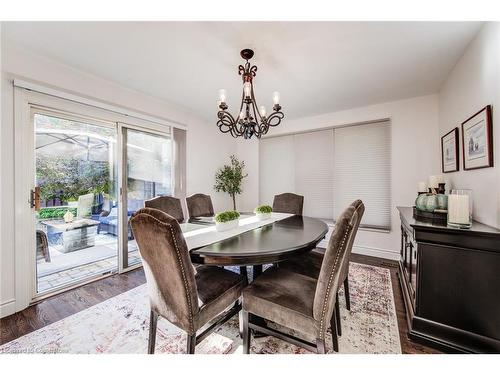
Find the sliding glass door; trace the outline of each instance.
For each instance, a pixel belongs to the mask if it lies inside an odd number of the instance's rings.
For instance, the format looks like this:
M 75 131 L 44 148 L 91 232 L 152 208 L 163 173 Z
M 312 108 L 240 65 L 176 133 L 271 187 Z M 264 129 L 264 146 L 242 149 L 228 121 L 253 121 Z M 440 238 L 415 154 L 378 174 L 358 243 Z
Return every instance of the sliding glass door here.
M 126 269 L 141 262 L 139 256 L 136 243 L 128 221 L 133 213 L 144 206 L 144 202 L 157 196 L 173 196 L 172 171 L 172 145 L 170 135 L 166 133 L 155 133 L 121 125 L 123 149 L 123 188 L 122 192 L 124 199 L 123 221 L 125 224 L 123 231 L 127 235 L 123 237 L 123 250 L 122 268 Z
M 142 126 L 124 124 L 119 122 L 99 120 L 95 117 L 32 106 L 30 111 L 34 134 L 34 187 L 32 191 L 31 202 L 34 214 L 36 243 L 35 248 L 35 296 L 43 296 L 112 273 L 125 271 L 141 264 L 137 246 L 129 222 L 131 215 L 144 206 L 146 201 L 157 196 L 174 195 L 173 148 L 170 128 L 159 131 L 153 124 L 150 130 L 142 120 Z
M 103 274 L 117 271 L 118 241 L 118 212 L 116 146 L 117 142 L 116 124 L 81 118 L 65 114 L 34 108 L 31 113 L 35 132 L 35 187 L 32 198 L 35 210 L 36 240 L 36 292 L 40 294 L 65 287 Z

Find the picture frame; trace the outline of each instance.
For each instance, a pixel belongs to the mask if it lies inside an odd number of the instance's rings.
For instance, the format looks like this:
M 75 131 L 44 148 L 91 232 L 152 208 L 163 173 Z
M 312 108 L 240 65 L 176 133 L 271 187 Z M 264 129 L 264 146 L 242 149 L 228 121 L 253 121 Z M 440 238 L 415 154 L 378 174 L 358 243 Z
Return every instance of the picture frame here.
M 493 147 L 491 105 L 488 105 L 466 120 L 462 124 L 462 144 L 463 170 L 471 170 L 483 168 L 493 167 Z
M 449 173 L 459 171 L 459 131 L 458 127 L 456 127 L 441 137 L 442 167 L 442 173 Z

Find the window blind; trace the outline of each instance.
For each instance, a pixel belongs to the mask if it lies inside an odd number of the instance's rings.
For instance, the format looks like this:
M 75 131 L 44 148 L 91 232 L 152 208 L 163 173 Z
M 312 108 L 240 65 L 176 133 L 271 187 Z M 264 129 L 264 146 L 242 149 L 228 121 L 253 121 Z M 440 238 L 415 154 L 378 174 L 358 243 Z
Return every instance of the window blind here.
M 331 220 L 335 220 L 348 205 L 356 199 L 362 199 L 366 207 L 362 225 L 382 229 L 390 229 L 390 177 L 391 155 L 390 122 L 386 121 L 282 136 L 260 139 L 260 204 L 272 204 L 274 195 L 286 192 L 293 192 L 304 196 L 304 215 Z
M 267 204 L 272 205 L 274 195 L 286 192 L 295 192 L 295 174 L 294 139 L 294 135 L 266 139 L 262 139 L 259 145 L 259 173 L 260 177 L 259 194 L 260 204 Z
M 365 205 L 365 212 L 361 223 L 366 226 L 385 228 L 390 228 L 390 153 L 391 147 L 389 122 L 370 124 L 346 127 L 335 129 L 335 161 L 334 166 L 336 187 L 334 191 L 335 212 L 334 217 L 338 217 L 344 208 L 356 199 L 361 199 Z
M 333 194 L 334 172 L 332 167 L 334 160 L 334 149 L 333 130 L 328 130 L 298 134 L 294 136 L 295 166 L 295 193 L 305 196 L 303 214 L 309 216 L 327 219 L 331 220 L 334 213 L 333 207 L 334 203 Z

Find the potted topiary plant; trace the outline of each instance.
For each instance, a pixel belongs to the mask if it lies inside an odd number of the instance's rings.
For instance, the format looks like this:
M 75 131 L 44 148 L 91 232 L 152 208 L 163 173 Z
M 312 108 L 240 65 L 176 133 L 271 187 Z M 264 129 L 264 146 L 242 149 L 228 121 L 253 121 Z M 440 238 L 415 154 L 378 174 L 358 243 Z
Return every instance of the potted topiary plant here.
M 236 211 L 225 211 L 215 215 L 216 229 L 218 232 L 230 230 L 238 227 L 240 214 Z
M 255 208 L 254 212 L 260 221 L 261 220 L 266 220 L 271 218 L 272 208 L 271 206 L 267 205 L 262 205 Z
M 234 155 L 230 155 L 231 165 L 225 165 L 216 172 L 215 179 L 215 183 L 214 187 L 215 191 L 228 193 L 231 197 L 233 202 L 233 210 L 237 211 L 236 210 L 236 194 L 242 194 L 242 182 L 244 178 L 248 176 L 245 172 L 244 174 L 245 163 L 239 161 Z

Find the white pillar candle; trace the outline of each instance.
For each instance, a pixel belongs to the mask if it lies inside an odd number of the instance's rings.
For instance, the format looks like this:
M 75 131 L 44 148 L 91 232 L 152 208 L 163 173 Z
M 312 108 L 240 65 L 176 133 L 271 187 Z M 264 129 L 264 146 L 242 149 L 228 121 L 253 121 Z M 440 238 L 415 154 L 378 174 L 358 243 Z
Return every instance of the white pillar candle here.
M 419 182 L 418 185 L 418 192 L 427 192 L 427 183 L 425 182 Z
M 462 195 L 452 194 L 448 196 L 448 220 L 450 223 L 463 224 L 470 224 L 470 210 L 469 199 L 470 199 L 468 195 Z

